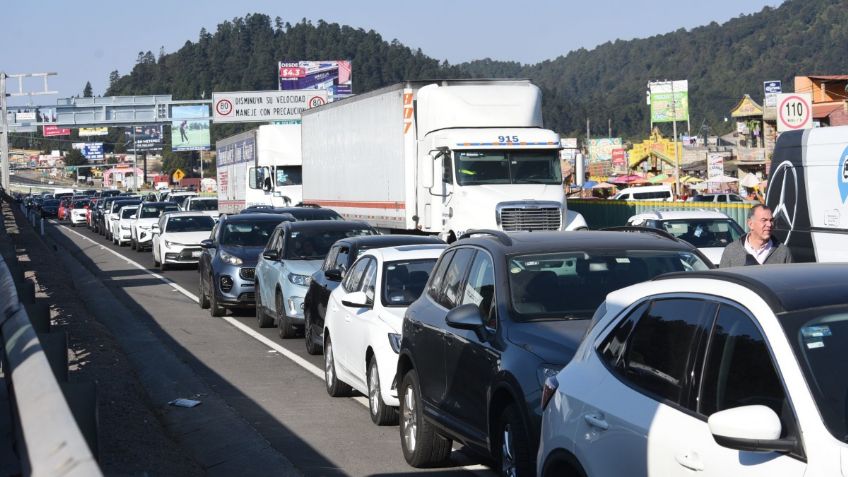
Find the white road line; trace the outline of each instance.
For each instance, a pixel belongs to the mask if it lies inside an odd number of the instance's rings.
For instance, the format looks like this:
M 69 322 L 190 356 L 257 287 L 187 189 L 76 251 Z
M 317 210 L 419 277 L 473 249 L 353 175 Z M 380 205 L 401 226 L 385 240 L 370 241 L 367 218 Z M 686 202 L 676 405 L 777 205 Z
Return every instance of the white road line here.
M 233 318 L 225 316 L 221 318 L 237 329 L 283 355 L 290 360 L 323 381 L 325 378 L 323 370 L 302 358 L 295 353 L 276 343 L 248 326 Z M 192 293 L 173 281 L 157 273 L 152 272 L 140 264 L 68 227 L 53 220 L 48 221 L 55 225 L 59 225 L 83 239 L 94 244 L 118 257 L 138 269 L 143 271 L 167 284 L 196 303 L 200 302 L 198 296 Z M 481 471 L 486 472 L 482 475 L 489 475 L 490 468 L 478 464 L 454 468 L 458 470 L 466 470 L 476 474 Z M 355 396 L 350 398 L 366 407 L 369 407 L 368 399 L 362 396 Z M 458 449 L 455 444 L 454 450 Z

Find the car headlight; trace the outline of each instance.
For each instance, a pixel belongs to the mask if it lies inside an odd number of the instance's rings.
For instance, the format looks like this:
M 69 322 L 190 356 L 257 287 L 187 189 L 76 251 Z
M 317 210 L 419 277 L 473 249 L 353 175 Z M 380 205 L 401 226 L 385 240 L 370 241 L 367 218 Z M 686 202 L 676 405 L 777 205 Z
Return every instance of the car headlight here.
M 388 337 L 390 345 L 392 349 L 395 353 L 399 354 L 401 343 L 402 334 L 392 333 L 388 333 Z
M 241 265 L 244 261 L 240 258 L 222 251 L 220 255 L 221 260 L 226 263 L 232 265 Z
M 288 280 L 292 283 L 296 285 L 305 286 L 309 286 L 311 281 L 311 277 L 306 275 L 301 275 L 292 273 L 288 273 Z
M 545 381 L 550 377 L 554 377 L 563 369 L 564 365 L 546 364 L 541 364 L 537 370 L 537 376 L 539 380 L 540 385 L 544 385 Z
M 130 228 L 131 227 L 127 224 L 121 224 L 120 227 L 123 230 L 129 230 Z
M 171 248 L 176 246 L 180 246 L 181 244 L 174 242 L 166 240 L 164 240 L 165 247 L 167 248 Z

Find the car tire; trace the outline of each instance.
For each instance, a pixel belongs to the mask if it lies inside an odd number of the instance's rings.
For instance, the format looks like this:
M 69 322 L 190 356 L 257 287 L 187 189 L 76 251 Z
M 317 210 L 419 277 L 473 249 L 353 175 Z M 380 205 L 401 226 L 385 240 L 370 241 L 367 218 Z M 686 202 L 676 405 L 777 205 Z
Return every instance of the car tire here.
M 285 339 L 289 339 L 295 337 L 296 331 L 293 325 L 289 321 L 285 311 L 285 306 L 283 296 L 281 292 L 277 291 L 275 298 L 275 312 L 277 316 L 277 322 L 280 338 Z
M 213 285 L 209 290 L 210 314 L 213 317 L 220 317 L 224 316 L 226 311 L 220 304 L 218 299 Z M 210 284 L 214 283 L 210 277 Z
M 132 239 L 131 237 L 130 242 L 130 248 L 133 250 L 137 250 L 137 247 L 136 242 L 133 237 Z
M 168 269 L 168 265 L 165 263 L 164 259 L 161 259 L 160 263 L 159 261 L 158 263 L 160 271 L 164 272 Z
M 492 441 L 495 445 L 494 447 L 496 460 L 500 469 L 500 475 L 509 475 L 518 477 L 535 476 L 535 469 L 529 444 L 530 437 L 525 424 L 515 405 L 508 405 L 502 412 L 499 418 Z
M 343 397 L 351 394 L 352 388 L 347 384 L 338 379 L 335 367 L 334 357 L 335 357 L 331 341 L 329 336 L 327 336 L 324 348 L 324 366 L 325 382 L 327 393 L 333 397 Z
M 254 284 L 255 308 L 255 314 L 257 322 L 258 328 L 268 328 L 273 326 L 274 322 L 273 317 L 269 316 L 265 311 L 262 305 L 260 296 L 260 292 L 258 284 Z
M 382 398 L 380 387 L 380 382 L 377 362 L 377 358 L 372 356 L 368 368 L 368 389 L 369 411 L 372 422 L 379 426 L 397 425 L 398 421 L 398 413 L 395 407 L 386 405 Z
M 209 309 L 211 305 L 210 300 L 205 287 L 203 278 L 203 274 L 199 274 L 199 298 L 198 303 L 201 309 Z
M 308 354 L 313 355 L 317 355 L 322 353 L 322 348 L 316 343 L 316 339 L 313 333 L 312 325 L 309 311 L 305 312 L 304 338 L 306 350 Z
M 446 460 L 451 453 L 452 441 L 438 434 L 433 426 L 424 419 L 420 390 L 420 385 L 416 371 L 412 369 L 404 375 L 399 391 L 400 404 L 399 413 L 399 426 L 401 445 L 404 457 L 408 464 L 414 467 L 428 467 L 436 465 Z

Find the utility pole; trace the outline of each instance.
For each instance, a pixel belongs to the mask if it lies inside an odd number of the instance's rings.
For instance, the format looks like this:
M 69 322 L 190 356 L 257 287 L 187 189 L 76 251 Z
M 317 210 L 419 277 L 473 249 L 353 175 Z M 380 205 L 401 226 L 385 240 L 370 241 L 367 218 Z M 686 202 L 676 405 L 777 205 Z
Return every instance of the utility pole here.
M 48 76 L 55 76 L 57 73 L 38 73 L 16 74 L 8 75 L 4 72 L 0 72 L 0 109 L 2 113 L 2 119 L 0 119 L 0 134 L 3 136 L 0 139 L 0 185 L 8 191 L 10 183 L 10 176 L 9 171 L 10 167 L 9 148 L 8 140 L 9 128 L 7 112 L 7 96 L 26 96 L 50 94 L 57 94 L 57 92 L 48 90 L 47 80 Z M 43 77 L 43 90 L 35 92 L 23 92 L 23 78 L 27 77 Z M 7 93 L 6 88 L 7 78 L 16 78 L 18 81 L 18 92 L 12 93 Z
M 673 122 L 673 142 L 675 162 L 675 178 L 676 188 L 675 193 L 677 197 L 681 197 L 680 173 L 679 175 L 680 165 L 680 160 L 678 151 L 677 132 L 676 99 L 674 93 L 674 80 L 671 80 L 671 87 L 672 114 Z

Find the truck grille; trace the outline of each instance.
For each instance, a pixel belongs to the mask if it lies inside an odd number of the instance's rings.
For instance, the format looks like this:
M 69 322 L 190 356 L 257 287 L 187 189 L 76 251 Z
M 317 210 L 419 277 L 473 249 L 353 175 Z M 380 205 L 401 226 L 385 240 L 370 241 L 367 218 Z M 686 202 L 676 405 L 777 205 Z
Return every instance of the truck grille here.
M 505 231 L 553 231 L 560 230 L 561 226 L 561 210 L 559 204 L 555 203 L 546 203 L 542 205 L 530 202 L 526 203 L 505 203 L 498 206 L 497 212 L 499 226 Z
M 240 268 L 239 275 L 240 277 L 245 280 L 254 280 L 255 270 L 255 268 L 250 267 Z

